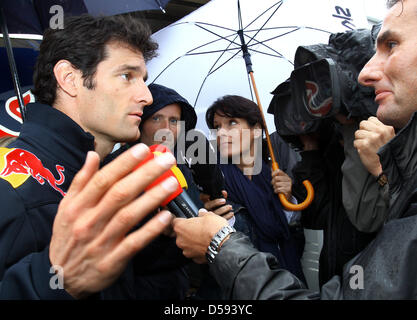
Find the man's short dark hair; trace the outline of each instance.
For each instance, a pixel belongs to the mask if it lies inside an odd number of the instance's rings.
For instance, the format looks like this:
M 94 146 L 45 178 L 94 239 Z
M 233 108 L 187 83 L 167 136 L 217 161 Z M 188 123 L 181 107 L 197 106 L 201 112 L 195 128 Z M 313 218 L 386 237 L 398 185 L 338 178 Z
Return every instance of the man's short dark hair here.
M 84 86 L 90 89 L 95 88 L 94 77 L 98 64 L 106 58 L 106 45 L 112 42 L 118 42 L 133 50 L 141 52 L 146 62 L 155 57 L 158 44 L 151 39 L 151 31 L 148 25 L 144 24 L 140 20 L 129 15 L 124 15 L 101 17 L 96 18 L 88 15 L 74 16 L 65 21 L 65 29 L 47 29 L 44 34 L 34 72 L 34 87 L 33 92 L 38 102 L 51 105 L 55 102 L 56 96 L 57 82 L 53 73 L 53 69 L 56 63 L 61 60 L 67 60 L 77 69 L 81 71 L 84 79 Z

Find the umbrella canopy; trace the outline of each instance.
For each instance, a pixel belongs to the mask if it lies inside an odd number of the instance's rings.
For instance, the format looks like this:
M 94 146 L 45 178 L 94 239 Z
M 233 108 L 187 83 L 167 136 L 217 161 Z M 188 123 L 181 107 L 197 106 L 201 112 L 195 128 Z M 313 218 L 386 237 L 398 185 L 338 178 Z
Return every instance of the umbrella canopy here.
M 270 93 L 280 83 L 287 79 L 294 67 L 292 63 L 297 46 L 319 43 L 327 43 L 330 33 L 368 27 L 363 0 L 342 1 L 314 0 L 263 0 L 259 1 L 247 0 L 213 0 L 202 7 L 175 23 L 155 33 L 153 37 L 159 44 L 159 56 L 148 63 L 149 83 L 155 82 L 173 88 L 186 98 L 196 109 L 198 120 L 197 127 L 208 134 L 208 129 L 204 121 L 205 109 L 219 97 L 226 94 L 236 94 L 255 100 L 253 89 L 249 79 L 243 53 L 246 46 L 250 55 L 253 70 L 262 105 L 268 106 L 272 97 Z M 266 115 L 266 122 L 271 132 L 275 131 L 273 115 Z

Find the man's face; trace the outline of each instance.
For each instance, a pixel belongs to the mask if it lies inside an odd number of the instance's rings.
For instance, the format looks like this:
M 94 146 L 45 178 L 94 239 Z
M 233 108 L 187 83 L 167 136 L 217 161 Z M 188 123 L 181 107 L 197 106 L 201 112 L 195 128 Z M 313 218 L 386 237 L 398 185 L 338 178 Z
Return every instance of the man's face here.
M 177 104 L 170 104 L 161 109 L 148 118 L 143 124 L 141 128 L 141 137 L 140 141 L 145 144 L 149 146 L 162 143 L 172 150 L 175 145 L 178 136 L 180 131 L 181 107 Z
M 405 126 L 409 120 L 413 112 L 417 110 L 417 0 L 405 0 L 403 7 L 400 1 L 392 7 L 384 20 L 383 25 L 378 35 L 376 53 L 369 62 L 365 65 L 358 78 L 361 84 L 374 87 L 376 96 L 375 100 L 379 105 L 377 112 L 378 119 L 387 125 L 391 125 L 397 128 L 401 128 Z
M 94 77 L 95 88 L 91 90 L 82 87 L 77 97 L 79 122 L 85 131 L 89 132 L 94 136 L 97 141 L 102 141 L 115 143 L 120 142 L 134 141 L 138 139 L 140 135 L 138 128 L 143 112 L 144 107 L 152 103 L 152 96 L 145 83 L 147 72 L 144 59 L 142 53 L 132 50 L 125 45 L 121 45 L 118 43 L 111 43 L 106 46 L 107 50 L 107 57 L 98 64 L 96 73 Z

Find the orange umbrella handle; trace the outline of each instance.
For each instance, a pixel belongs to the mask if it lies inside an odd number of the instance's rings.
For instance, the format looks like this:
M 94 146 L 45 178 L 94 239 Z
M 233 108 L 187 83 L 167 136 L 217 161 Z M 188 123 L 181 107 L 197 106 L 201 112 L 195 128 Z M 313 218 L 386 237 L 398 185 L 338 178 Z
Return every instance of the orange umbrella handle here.
M 310 205 L 314 198 L 314 189 L 312 185 L 309 180 L 304 180 L 303 183 L 307 191 L 307 196 L 305 200 L 301 203 L 297 204 L 293 204 L 287 200 L 284 194 L 280 192 L 278 196 L 281 202 L 281 203 L 286 210 L 293 211 L 300 211 L 305 209 Z M 273 162 L 272 163 L 272 168 L 274 171 L 279 169 L 278 165 L 276 161 L 275 161 Z
M 285 195 L 281 193 L 278 195 L 281 202 L 281 203 L 285 209 L 292 211 L 300 211 L 305 209 L 310 205 L 314 198 L 314 190 L 312 185 L 309 180 L 304 180 L 303 183 L 307 191 L 307 196 L 305 200 L 301 203 L 297 204 L 293 204 L 286 199 Z

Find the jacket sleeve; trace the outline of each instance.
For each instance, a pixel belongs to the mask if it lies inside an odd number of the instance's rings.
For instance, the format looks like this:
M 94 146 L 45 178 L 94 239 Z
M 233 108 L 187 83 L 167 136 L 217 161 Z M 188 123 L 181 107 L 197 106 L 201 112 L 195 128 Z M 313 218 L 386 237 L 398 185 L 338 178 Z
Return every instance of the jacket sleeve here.
M 45 248 L 42 252 L 37 253 L 33 253 L 25 257 L 17 263 L 8 268 L 3 278 L 0 283 L 0 299 L 27 300 L 73 300 L 73 297 L 66 292 L 62 282 L 61 284 L 58 276 L 51 272 L 51 265 L 49 261 L 49 248 Z
M 368 300 L 372 299 L 385 300 L 398 300 L 415 299 L 417 296 L 417 276 L 415 271 L 417 268 L 417 202 L 415 197 L 409 206 L 405 218 L 391 220 L 384 225 L 376 237 L 365 249 L 352 259 L 344 266 L 342 291 L 344 299 L 355 300 Z
M 238 300 L 245 299 L 249 300 L 284 299 L 319 299 L 318 293 L 309 290 L 305 288 L 303 282 L 286 270 L 280 269 L 277 260 L 272 254 L 260 252 L 254 248 L 247 236 L 239 232 L 232 234 L 228 240 L 223 244 L 213 264 L 210 265 L 210 272 L 214 277 L 223 290 L 226 299 L 234 299 Z
M 387 216 L 389 204 L 388 185 L 381 187 L 376 181 L 375 177 L 371 175 L 363 165 L 357 151 L 353 146 L 354 134 L 358 127 L 356 122 L 354 125 L 347 125 L 343 126 L 345 160 L 342 166 L 343 177 L 342 182 L 342 195 L 344 208 L 351 222 L 359 231 L 366 232 L 375 232 L 382 226 Z
M 51 273 L 51 265 L 49 259 L 49 248 L 47 247 L 40 251 L 36 246 L 35 232 L 27 218 L 27 213 L 22 200 L 12 187 L 5 181 L 0 178 L 0 203 L 2 203 L 2 208 L 0 216 L 0 299 L 73 299 L 65 290 L 60 289 L 58 278 L 54 278 L 55 274 Z

